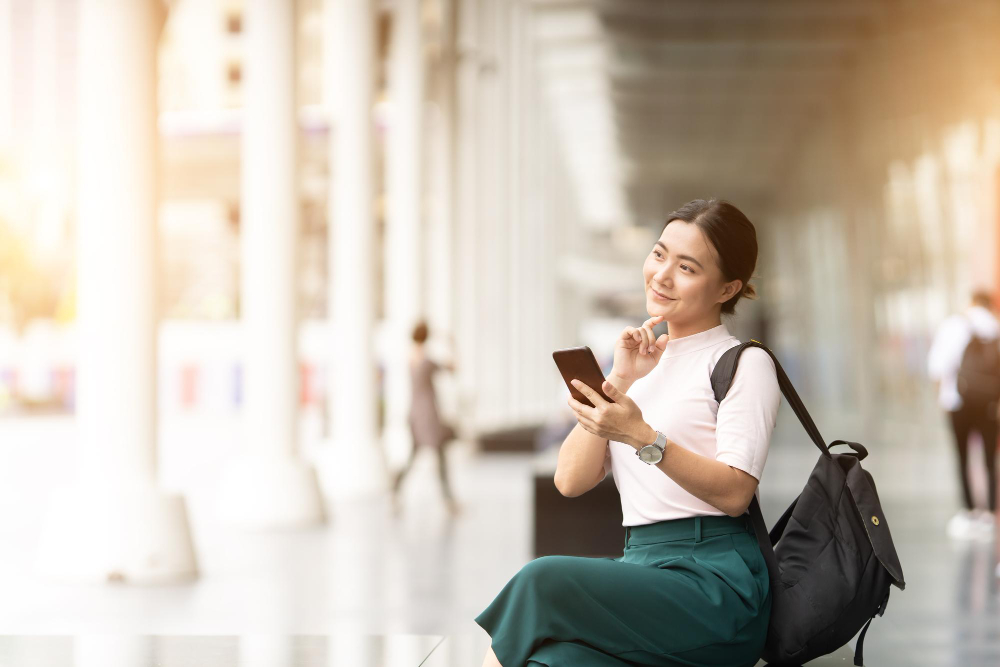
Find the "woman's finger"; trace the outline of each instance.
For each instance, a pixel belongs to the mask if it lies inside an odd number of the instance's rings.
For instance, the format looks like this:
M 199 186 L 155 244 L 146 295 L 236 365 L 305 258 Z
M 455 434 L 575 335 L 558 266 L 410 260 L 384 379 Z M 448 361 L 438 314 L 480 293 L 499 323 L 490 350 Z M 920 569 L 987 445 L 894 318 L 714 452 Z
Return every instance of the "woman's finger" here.
M 632 347 L 638 348 L 641 344 L 641 334 L 637 328 L 631 327 L 630 326 L 632 342 Z
M 592 415 L 590 411 L 596 409 L 583 403 L 570 396 L 568 400 L 569 405 L 579 418 L 591 419 Z
M 596 433 L 601 431 L 599 424 L 594 420 L 590 418 L 585 415 L 578 414 L 577 417 L 579 423 L 586 429 L 591 432 Z
M 651 353 L 655 344 L 656 338 L 653 328 L 656 324 L 658 324 L 663 320 L 663 316 L 655 316 L 648 319 L 643 323 L 642 327 L 648 336 L 645 340 L 646 353 Z
M 594 409 L 579 402 L 574 399 L 570 399 L 569 403 L 574 412 L 574 415 L 579 423 L 587 430 L 592 433 L 599 430 L 596 422 L 587 416 L 583 411 Z
M 653 347 L 655 343 L 656 338 L 651 325 L 647 323 L 644 327 L 644 329 L 647 333 L 647 354 L 651 354 L 653 351 Z
M 583 382 L 575 378 L 572 383 L 584 396 L 588 398 L 595 407 L 590 409 L 595 409 L 607 403 L 597 392 Z
M 649 344 L 648 336 L 649 336 L 647 329 L 644 327 L 639 327 L 638 331 L 640 334 L 641 338 L 639 343 L 640 347 L 639 354 L 646 354 L 648 350 Z
M 629 326 L 624 329 L 622 333 L 621 338 L 626 349 L 632 349 L 636 346 L 636 342 L 634 336 L 635 331 L 634 327 Z

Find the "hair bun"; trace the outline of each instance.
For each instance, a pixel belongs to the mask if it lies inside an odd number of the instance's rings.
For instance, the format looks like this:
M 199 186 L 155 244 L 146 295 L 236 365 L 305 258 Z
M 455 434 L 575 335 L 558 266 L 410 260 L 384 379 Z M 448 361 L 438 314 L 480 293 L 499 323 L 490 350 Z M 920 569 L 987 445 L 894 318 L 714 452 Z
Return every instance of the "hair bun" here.
M 753 300 L 757 299 L 758 295 L 755 286 L 747 282 L 742 291 L 742 296 L 748 299 Z

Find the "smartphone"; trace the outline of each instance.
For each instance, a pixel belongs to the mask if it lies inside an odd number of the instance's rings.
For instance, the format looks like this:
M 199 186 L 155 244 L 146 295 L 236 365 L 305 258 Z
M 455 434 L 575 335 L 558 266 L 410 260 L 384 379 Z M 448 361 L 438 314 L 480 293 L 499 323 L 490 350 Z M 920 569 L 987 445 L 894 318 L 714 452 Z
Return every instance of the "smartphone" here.
M 594 407 L 590 400 L 571 384 L 571 380 L 576 379 L 581 381 L 593 389 L 608 402 L 613 402 L 601 388 L 605 378 L 593 353 L 588 346 L 583 346 L 558 350 L 552 353 L 553 358 L 572 396 L 577 400 L 589 406 Z

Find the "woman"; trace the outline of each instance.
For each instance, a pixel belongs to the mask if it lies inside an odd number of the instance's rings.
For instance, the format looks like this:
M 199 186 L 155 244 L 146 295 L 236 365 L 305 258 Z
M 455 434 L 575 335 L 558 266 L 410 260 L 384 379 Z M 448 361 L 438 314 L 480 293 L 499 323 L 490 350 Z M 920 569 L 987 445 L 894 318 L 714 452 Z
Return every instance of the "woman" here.
M 745 349 L 727 397 L 717 404 L 710 383 L 711 369 L 726 350 L 740 343 L 721 322 L 742 297 L 755 298 L 755 289 L 748 284 L 756 265 L 757 245 L 754 226 L 735 206 L 721 200 L 694 200 L 671 214 L 642 268 L 648 318 L 640 328 L 626 327 L 615 344 L 613 369 L 602 386 L 611 403 L 584 384 L 573 381 L 595 407 L 568 398 L 578 422 L 561 447 L 554 482 L 561 493 L 571 497 L 586 493 L 612 471 L 621 496 L 626 539 L 623 555 L 615 559 L 548 556 L 524 565 L 476 620 L 493 638 L 483 666 L 492 666 L 754 665 L 764 644 L 771 609 L 767 569 L 746 512 L 763 470 L 780 399 L 774 364 L 764 350 Z M 654 338 L 654 325 L 666 320 L 670 334 Z
M 460 508 L 453 495 L 448 479 L 445 452 L 445 445 L 456 437 L 454 429 L 442 420 L 439 414 L 433 380 L 433 373 L 443 368 L 453 372 L 455 368 L 453 364 L 440 365 L 428 358 L 425 351 L 425 343 L 429 334 L 427 324 L 421 320 L 415 327 L 412 333 L 413 344 L 409 361 L 411 380 L 411 407 L 409 415 L 409 422 L 413 445 L 409 461 L 396 475 L 392 489 L 393 510 L 399 511 L 399 491 L 406 474 L 411 468 L 420 447 L 436 451 L 441 487 L 450 514 L 459 514 Z

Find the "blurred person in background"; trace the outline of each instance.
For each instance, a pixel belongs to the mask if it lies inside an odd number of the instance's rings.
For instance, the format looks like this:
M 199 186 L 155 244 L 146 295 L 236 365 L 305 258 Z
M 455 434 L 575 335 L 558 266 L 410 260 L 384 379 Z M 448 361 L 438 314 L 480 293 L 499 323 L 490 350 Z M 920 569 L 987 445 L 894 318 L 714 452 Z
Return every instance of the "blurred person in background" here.
M 419 321 L 411 332 L 413 341 L 409 361 L 411 380 L 411 406 L 409 416 L 409 423 L 413 444 L 410 458 L 403 468 L 396 474 L 392 487 L 393 510 L 397 513 L 400 509 L 399 492 L 404 479 L 410 470 L 418 452 L 422 448 L 435 452 L 438 460 L 438 470 L 441 487 L 449 513 L 454 514 L 460 513 L 460 507 L 454 497 L 447 474 L 446 445 L 457 437 L 454 428 L 443 420 L 439 414 L 433 379 L 434 373 L 442 368 L 454 373 L 455 367 L 453 363 L 440 364 L 430 359 L 426 354 L 425 345 L 430 332 L 425 321 Z
M 936 333 L 928 355 L 928 374 L 935 381 L 940 407 L 948 413 L 956 444 L 964 505 L 947 524 L 947 534 L 955 539 L 992 538 L 995 531 L 996 489 L 996 474 L 995 463 L 998 433 L 998 401 L 1000 397 L 1000 325 L 994 312 L 992 294 L 980 290 L 973 293 L 970 305 L 963 312 L 951 316 L 942 322 Z M 973 432 L 981 435 L 988 485 L 988 506 L 986 510 L 976 508 L 971 491 L 969 471 L 968 441 Z
M 578 422 L 561 447 L 554 482 L 560 493 L 571 498 L 590 491 L 612 471 L 621 499 L 626 545 L 620 558 L 545 556 L 527 563 L 475 620 L 493 639 L 483 667 L 517 667 L 523 665 L 755 665 L 766 640 L 771 601 L 767 568 L 747 513 L 762 473 L 781 397 L 773 360 L 765 350 L 751 346 L 742 353 L 730 391 L 721 403 L 715 400 L 710 374 L 721 356 L 739 343 L 720 318 L 734 313 L 738 300 L 757 296 L 750 281 L 758 258 L 754 225 L 732 203 L 696 199 L 671 214 L 641 268 L 648 318 L 640 327 L 625 327 L 614 344 L 614 366 L 601 387 L 611 402 L 577 379 L 572 382 L 595 407 L 568 398 Z M 652 328 L 666 320 L 669 332 L 656 337 Z

